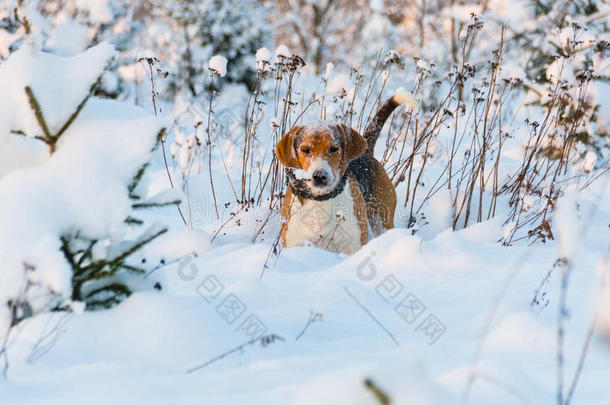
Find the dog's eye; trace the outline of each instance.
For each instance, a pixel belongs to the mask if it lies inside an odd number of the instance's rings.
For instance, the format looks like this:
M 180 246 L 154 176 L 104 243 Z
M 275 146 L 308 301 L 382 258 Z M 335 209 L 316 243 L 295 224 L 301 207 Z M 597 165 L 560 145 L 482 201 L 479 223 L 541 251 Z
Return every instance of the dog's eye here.
M 330 154 L 338 152 L 339 148 L 335 146 L 333 146 L 329 148 L 329 152 L 332 153 Z
M 301 152 L 306 155 L 309 155 L 310 153 L 311 152 L 309 148 L 301 148 Z

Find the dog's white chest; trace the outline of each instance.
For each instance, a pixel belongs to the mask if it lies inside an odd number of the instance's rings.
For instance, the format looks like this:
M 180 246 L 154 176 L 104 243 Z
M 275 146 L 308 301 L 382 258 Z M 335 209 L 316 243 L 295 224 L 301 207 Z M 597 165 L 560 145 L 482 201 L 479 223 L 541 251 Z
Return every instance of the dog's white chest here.
M 302 246 L 310 244 L 329 251 L 351 254 L 357 251 L 361 246 L 361 233 L 359 224 L 355 213 L 354 202 L 351 196 L 349 183 L 347 183 L 343 191 L 335 197 L 325 201 L 305 200 L 303 204 L 295 197 L 292 202 L 289 219 L 287 224 L 286 241 L 286 247 Z

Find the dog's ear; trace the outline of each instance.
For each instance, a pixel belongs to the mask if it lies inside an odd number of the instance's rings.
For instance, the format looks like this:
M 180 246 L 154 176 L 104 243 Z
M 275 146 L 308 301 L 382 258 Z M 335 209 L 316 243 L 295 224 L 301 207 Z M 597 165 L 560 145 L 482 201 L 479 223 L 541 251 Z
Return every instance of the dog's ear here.
M 294 142 L 296 134 L 303 128 L 299 126 L 295 126 L 281 138 L 276 147 L 276 154 L 278 158 L 282 165 L 289 167 L 299 168 L 300 164 L 296 155 L 294 148 Z
M 347 162 L 351 161 L 361 156 L 366 150 L 368 145 L 364 138 L 356 131 L 350 128 L 343 124 L 336 125 L 339 132 L 340 132 L 343 139 L 344 149 L 345 147 L 344 155 Z

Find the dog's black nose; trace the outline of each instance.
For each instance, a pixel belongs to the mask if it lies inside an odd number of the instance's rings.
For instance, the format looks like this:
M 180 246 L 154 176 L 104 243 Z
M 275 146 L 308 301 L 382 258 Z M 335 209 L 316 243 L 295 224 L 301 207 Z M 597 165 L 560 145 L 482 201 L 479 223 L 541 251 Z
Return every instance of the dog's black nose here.
M 312 177 L 314 185 L 318 186 L 322 186 L 327 185 L 328 181 L 328 177 L 326 173 L 322 170 L 316 170 L 312 175 Z

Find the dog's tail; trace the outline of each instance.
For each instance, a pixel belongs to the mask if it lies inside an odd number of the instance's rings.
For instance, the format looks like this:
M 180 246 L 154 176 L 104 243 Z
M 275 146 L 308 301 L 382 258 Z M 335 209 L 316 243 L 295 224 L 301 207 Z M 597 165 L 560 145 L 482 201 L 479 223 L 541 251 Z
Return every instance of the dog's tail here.
M 393 111 L 401 104 L 406 104 L 412 108 L 415 108 L 415 101 L 412 95 L 400 88 L 396 93 L 381 105 L 376 114 L 365 130 L 363 136 L 368 145 L 366 153 L 373 154 L 376 143 L 384 124 Z

